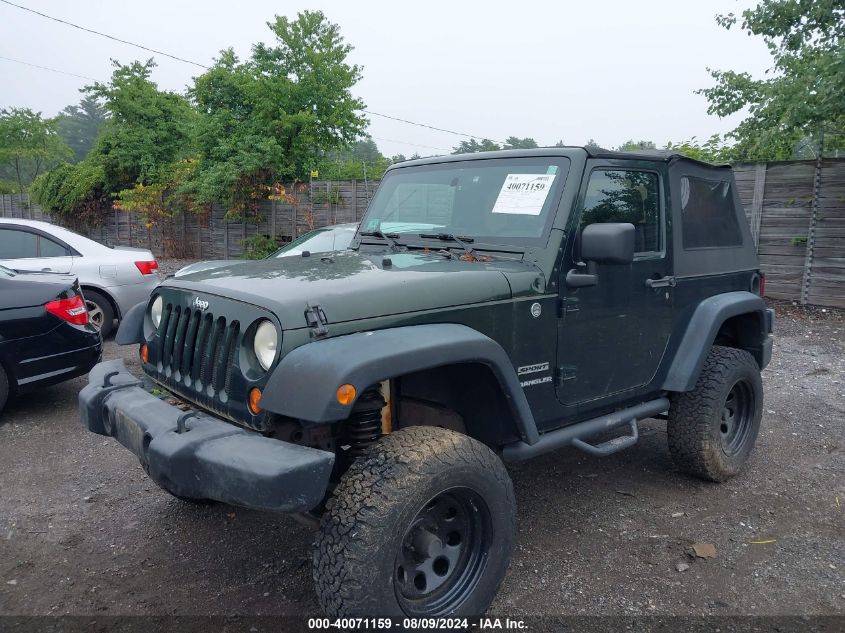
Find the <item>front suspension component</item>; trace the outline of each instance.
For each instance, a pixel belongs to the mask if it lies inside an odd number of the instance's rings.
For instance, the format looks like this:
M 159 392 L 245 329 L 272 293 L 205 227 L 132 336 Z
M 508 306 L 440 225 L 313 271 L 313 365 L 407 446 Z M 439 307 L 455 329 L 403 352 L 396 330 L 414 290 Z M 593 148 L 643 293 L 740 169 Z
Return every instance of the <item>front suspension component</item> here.
M 378 385 L 366 389 L 358 399 L 347 422 L 350 450 L 350 456 L 354 459 L 361 455 L 367 448 L 375 443 L 382 436 L 382 410 L 386 403 Z

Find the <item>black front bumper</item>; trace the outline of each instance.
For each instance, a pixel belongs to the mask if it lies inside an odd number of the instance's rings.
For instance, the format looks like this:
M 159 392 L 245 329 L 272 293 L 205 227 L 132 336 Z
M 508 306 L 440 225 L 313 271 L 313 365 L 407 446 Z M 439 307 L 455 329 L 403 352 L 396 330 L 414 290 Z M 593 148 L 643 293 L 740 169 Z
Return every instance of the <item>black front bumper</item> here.
M 334 459 L 333 453 L 265 437 L 201 412 L 184 412 L 146 391 L 119 359 L 98 363 L 89 373 L 89 384 L 79 393 L 80 415 L 91 432 L 114 437 L 136 455 L 149 474 L 158 484 L 178 496 L 213 500 L 256 509 L 287 512 L 306 511 L 319 504 L 326 492 Z

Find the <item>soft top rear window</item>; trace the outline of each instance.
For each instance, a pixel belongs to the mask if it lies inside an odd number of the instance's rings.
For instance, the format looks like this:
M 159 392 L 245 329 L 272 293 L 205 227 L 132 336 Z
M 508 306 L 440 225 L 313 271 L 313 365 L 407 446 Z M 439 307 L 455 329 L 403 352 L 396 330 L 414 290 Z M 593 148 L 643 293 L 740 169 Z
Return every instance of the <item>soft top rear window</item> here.
M 683 176 L 680 180 L 680 185 L 682 220 L 682 237 L 684 249 L 731 247 L 741 246 L 743 242 L 741 229 L 738 222 L 733 193 L 730 182 L 725 180 L 712 180 L 690 176 Z

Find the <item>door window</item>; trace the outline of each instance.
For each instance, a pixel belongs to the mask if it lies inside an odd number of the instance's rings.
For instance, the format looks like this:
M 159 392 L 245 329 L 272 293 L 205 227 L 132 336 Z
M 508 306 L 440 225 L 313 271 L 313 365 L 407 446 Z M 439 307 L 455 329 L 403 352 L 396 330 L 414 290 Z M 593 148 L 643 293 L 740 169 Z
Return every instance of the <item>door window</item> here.
M 661 252 L 663 247 L 660 213 L 658 175 L 652 172 L 628 170 L 598 169 L 591 173 L 585 197 L 581 223 L 582 227 L 595 223 L 632 223 L 635 228 L 635 251 L 639 254 Z
M 37 235 L 28 232 L 12 229 L 0 229 L 0 259 L 36 258 L 38 252 Z
M 63 257 L 69 255 L 68 251 L 66 247 L 50 239 L 43 236 L 39 236 L 39 257 Z

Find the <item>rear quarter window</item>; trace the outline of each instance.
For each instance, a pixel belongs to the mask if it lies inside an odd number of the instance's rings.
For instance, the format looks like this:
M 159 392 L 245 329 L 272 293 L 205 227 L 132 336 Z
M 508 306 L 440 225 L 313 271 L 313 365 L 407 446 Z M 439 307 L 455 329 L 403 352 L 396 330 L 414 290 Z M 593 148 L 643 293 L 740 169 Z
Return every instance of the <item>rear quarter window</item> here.
M 731 183 L 723 180 L 711 180 L 690 176 L 683 176 L 680 180 L 680 185 L 682 220 L 682 240 L 684 249 L 731 247 L 741 246 L 743 242 L 741 229 L 738 222 Z

